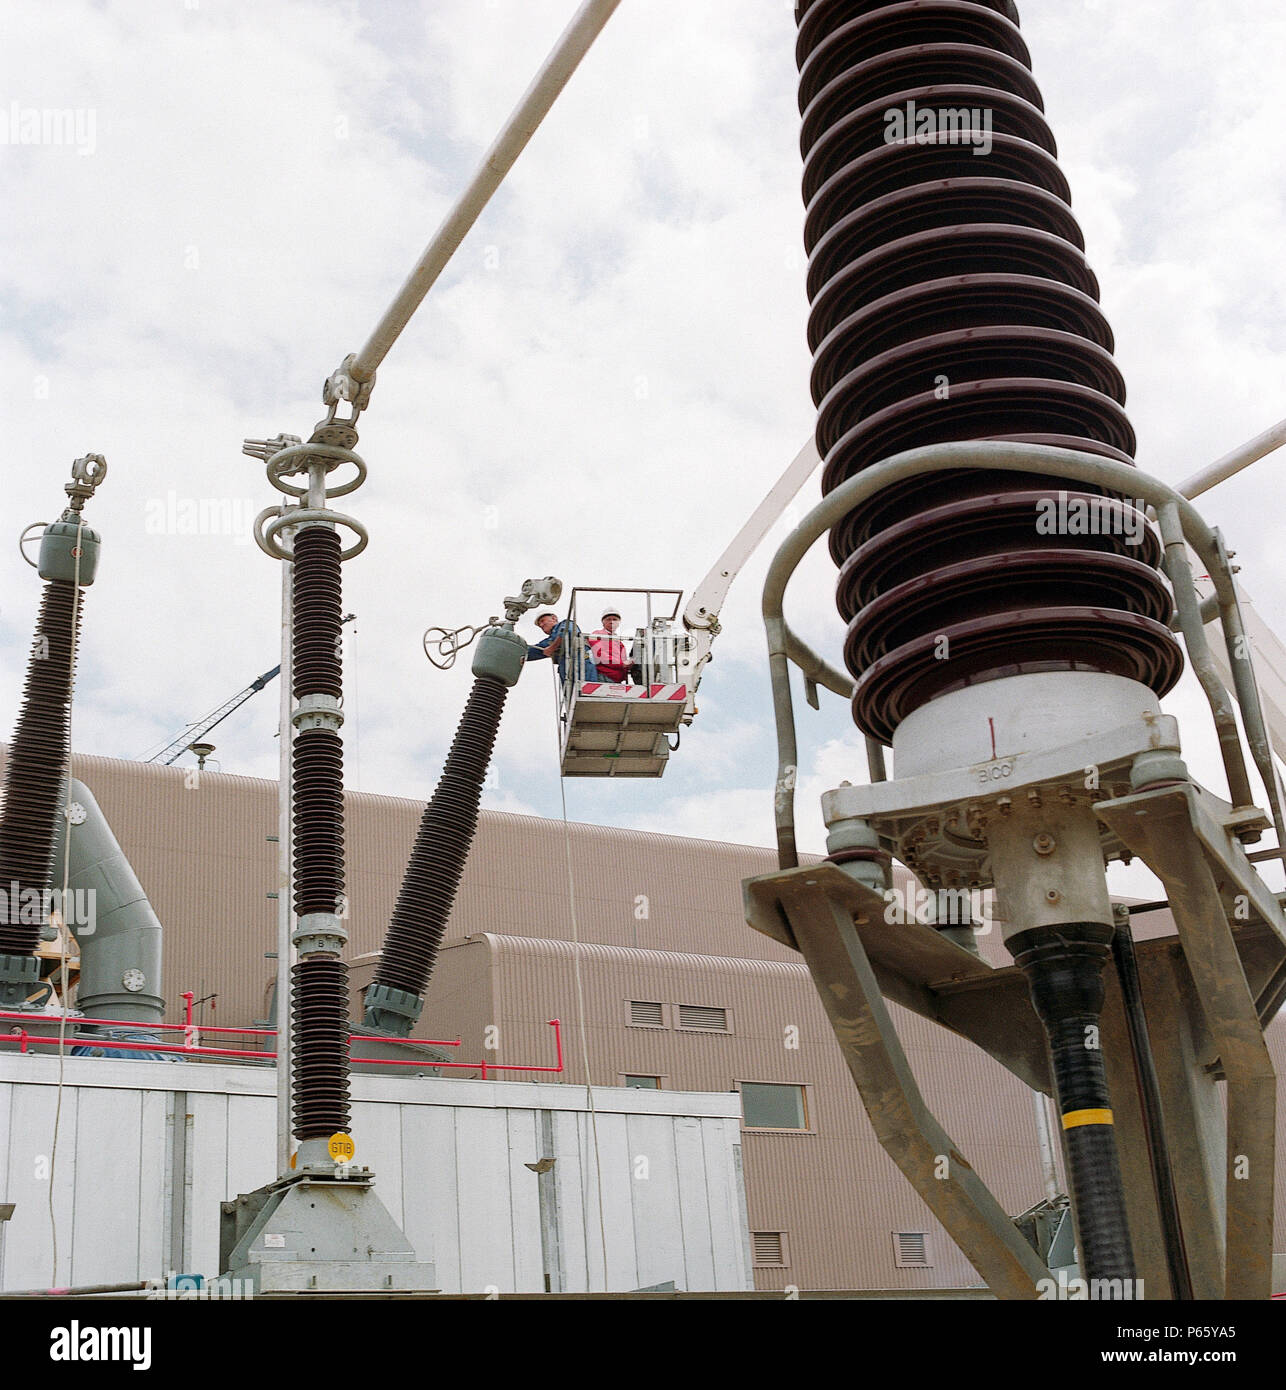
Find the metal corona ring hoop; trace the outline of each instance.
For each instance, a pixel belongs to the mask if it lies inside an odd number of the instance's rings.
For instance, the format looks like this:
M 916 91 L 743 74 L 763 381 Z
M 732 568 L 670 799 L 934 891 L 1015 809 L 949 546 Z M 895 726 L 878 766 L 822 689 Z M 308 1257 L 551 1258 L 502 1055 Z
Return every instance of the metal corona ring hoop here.
M 333 460 L 327 471 L 345 462 L 352 463 L 358 471 L 356 477 L 342 486 L 327 488 L 325 494 L 327 498 L 345 495 L 354 491 L 364 483 L 367 475 L 367 466 L 364 460 L 352 450 L 333 445 L 319 444 L 300 444 L 283 449 L 268 460 L 267 469 L 269 480 L 277 490 L 299 497 L 307 496 L 309 485 L 298 486 L 285 482 L 283 474 L 287 472 L 297 472 L 312 459 L 319 458 Z M 297 467 L 287 467 L 293 463 Z
M 37 522 L 29 525 L 21 532 L 18 541 L 19 552 L 28 565 L 34 568 L 38 568 L 38 563 L 34 561 L 27 555 L 25 547 L 27 543 L 27 538 L 35 531 L 42 531 L 48 527 L 48 522 Z
M 288 527 L 307 522 L 329 522 L 348 527 L 357 535 L 357 541 L 341 552 L 340 561 L 347 561 L 363 551 L 369 543 L 369 536 L 364 525 L 354 518 L 327 508 L 293 508 L 285 511 L 280 506 L 264 509 L 256 518 L 253 527 L 254 539 L 261 550 L 273 558 L 292 561 L 293 553 L 283 548 L 276 538 L 277 534 Z M 265 526 L 264 521 L 269 517 L 275 518 Z

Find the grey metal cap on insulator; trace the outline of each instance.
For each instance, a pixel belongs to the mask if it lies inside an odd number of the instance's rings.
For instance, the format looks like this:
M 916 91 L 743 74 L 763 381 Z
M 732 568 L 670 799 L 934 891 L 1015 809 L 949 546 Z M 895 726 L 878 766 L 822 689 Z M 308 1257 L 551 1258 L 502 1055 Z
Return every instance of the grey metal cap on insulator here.
M 0 954 L 0 1007 L 9 1010 L 20 1009 L 40 986 L 40 962 L 38 957 Z
M 423 1010 L 424 999 L 421 995 L 378 984 L 372 984 L 366 991 L 364 1002 L 366 1025 L 386 1028 L 399 1037 L 407 1036 Z
M 99 533 L 75 520 L 61 519 L 46 527 L 42 535 L 37 569 L 41 579 L 78 583 L 83 587 L 93 584 L 95 578 L 101 542 Z M 78 535 L 81 554 L 77 556 Z M 76 566 L 79 558 L 79 574 Z
M 522 673 L 527 657 L 527 641 L 509 628 L 497 627 L 488 628 L 480 638 L 472 662 L 471 669 L 474 677 L 488 677 L 499 681 L 508 687 L 514 686 Z

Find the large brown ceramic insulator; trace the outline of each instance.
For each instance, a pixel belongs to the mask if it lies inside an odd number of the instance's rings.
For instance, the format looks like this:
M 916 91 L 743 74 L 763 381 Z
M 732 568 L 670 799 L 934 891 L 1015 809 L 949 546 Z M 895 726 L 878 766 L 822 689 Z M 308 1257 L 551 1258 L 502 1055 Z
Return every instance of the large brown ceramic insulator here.
M 71 691 L 74 671 L 73 641 L 79 599 L 75 584 L 51 579 L 45 586 L 18 718 L 6 761 L 3 807 L 0 811 L 0 885 L 13 909 L 26 900 L 26 890 L 42 891 L 50 887 L 54 871 L 53 856 L 60 790 L 68 752 Z M 41 922 L 20 920 L 29 914 L 11 910 L 0 923 L 0 954 L 28 955 L 38 947 Z
M 292 970 L 294 1077 L 293 1133 L 297 1139 L 323 1138 L 348 1128 L 348 1006 L 347 965 L 329 953 L 304 954 Z M 340 913 L 344 881 L 343 753 L 341 737 L 330 728 L 304 727 L 296 734 L 292 750 L 294 909 L 297 916 Z M 341 629 L 341 544 L 336 532 L 324 527 L 307 527 L 294 539 L 293 694 L 299 702 L 311 695 L 342 696 Z
M 292 969 L 294 1070 L 293 1129 L 296 1139 L 329 1138 L 333 1133 L 347 1131 L 349 1124 L 348 1053 L 349 1041 L 347 964 L 331 956 L 315 955 L 300 960 Z
M 338 735 L 328 729 L 306 729 L 296 734 L 292 752 L 293 782 L 292 812 L 295 826 L 293 853 L 294 910 L 297 916 L 313 913 L 334 913 L 339 911 L 344 885 L 344 826 L 342 786 L 343 758 L 342 742 Z
M 374 984 L 390 989 L 421 996 L 427 987 L 475 833 L 481 793 L 507 695 L 507 687 L 499 680 L 480 675 L 475 681 L 433 797 L 427 805 L 395 907 Z
M 319 525 L 300 530 L 294 542 L 293 635 L 292 691 L 296 699 L 311 694 L 325 694 L 340 698 L 342 693 L 341 630 L 342 587 L 340 538 L 334 530 Z
M 903 449 L 982 438 L 1073 448 L 1130 465 L 1136 440 L 1122 406 L 1126 394 L 1099 299 L 1012 3 L 1007 0 L 917 0 L 889 5 L 857 0 L 801 0 L 798 38 L 814 399 L 825 492 Z M 1163 695 L 1178 679 L 1182 657 L 1166 625 L 1171 600 L 1157 569 L 1160 550 L 1138 511 L 1118 505 L 1116 534 L 1067 534 L 1068 527 L 1040 527 L 1059 485 L 1034 474 L 973 470 L 935 473 L 881 490 L 831 529 L 830 550 L 841 571 L 838 607 L 850 626 L 844 656 L 858 684 L 853 706 L 858 727 L 887 743 L 905 715 L 946 690 L 1005 675 L 1061 669 L 1106 671 L 1136 679 Z M 921 144 L 909 123 L 899 144 L 889 114 L 938 112 L 978 111 L 975 139 L 949 134 Z M 1104 502 L 1081 484 L 1067 483 L 1068 503 L 1090 507 Z
M 338 912 L 344 885 L 343 747 L 340 736 L 328 728 L 304 728 L 296 735 L 292 751 L 294 836 L 294 907 L 297 915 Z M 314 526 L 299 532 L 294 544 L 293 651 L 293 692 L 297 700 L 316 694 L 342 696 L 341 638 L 341 543 L 335 531 Z

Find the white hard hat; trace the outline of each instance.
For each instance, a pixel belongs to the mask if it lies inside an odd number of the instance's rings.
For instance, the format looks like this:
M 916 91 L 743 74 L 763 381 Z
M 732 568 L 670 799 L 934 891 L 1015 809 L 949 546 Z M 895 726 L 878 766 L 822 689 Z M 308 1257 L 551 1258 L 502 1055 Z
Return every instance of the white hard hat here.
M 619 619 L 621 615 L 617 608 L 609 606 L 605 609 L 601 615 L 601 621 L 605 621 L 610 616 L 614 616 Z

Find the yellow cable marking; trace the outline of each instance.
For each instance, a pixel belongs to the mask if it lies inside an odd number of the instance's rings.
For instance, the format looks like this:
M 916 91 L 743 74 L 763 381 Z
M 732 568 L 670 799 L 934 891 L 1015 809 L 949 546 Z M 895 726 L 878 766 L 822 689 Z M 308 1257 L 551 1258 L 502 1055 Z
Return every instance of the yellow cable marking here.
M 1065 1113 L 1061 1119 L 1064 1130 L 1087 1125 L 1114 1125 L 1113 1112 L 1109 1109 L 1084 1109 Z

